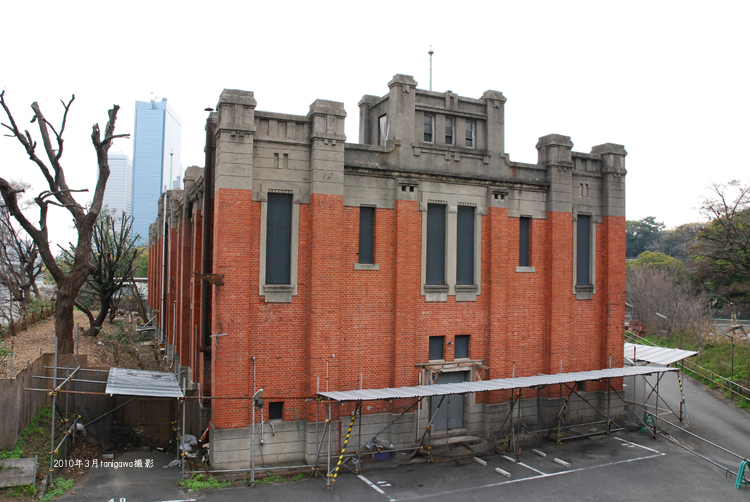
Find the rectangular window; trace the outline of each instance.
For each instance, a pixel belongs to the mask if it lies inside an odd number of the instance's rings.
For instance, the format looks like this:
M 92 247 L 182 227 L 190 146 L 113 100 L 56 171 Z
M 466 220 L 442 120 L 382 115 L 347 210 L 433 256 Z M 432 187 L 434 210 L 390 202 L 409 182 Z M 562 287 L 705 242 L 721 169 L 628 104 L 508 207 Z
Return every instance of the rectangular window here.
M 591 215 L 579 215 L 577 218 L 577 238 L 576 243 L 577 247 L 576 266 L 576 285 L 590 285 L 590 272 L 591 258 L 590 254 L 591 242 Z
M 453 118 L 449 117 L 445 117 L 445 143 L 449 145 L 453 144 L 454 131 L 454 127 Z
M 520 217 L 519 230 L 519 267 L 530 267 L 530 231 L 531 217 Z
M 440 360 L 444 359 L 444 336 L 435 336 L 429 338 L 429 360 Z
M 433 116 L 425 115 L 424 118 L 424 142 L 429 142 L 430 144 L 433 140 Z
M 475 208 L 470 206 L 458 206 L 457 223 L 457 239 L 456 284 L 461 285 L 474 285 L 474 254 L 475 232 Z
M 455 338 L 454 359 L 469 358 L 469 345 L 470 335 L 456 335 Z
M 475 145 L 475 122 L 472 120 L 466 120 L 465 142 L 465 146 L 472 149 Z
M 269 193 L 267 203 L 266 265 L 266 284 L 291 284 L 291 248 L 292 226 L 292 207 L 293 201 L 292 194 Z
M 426 254 L 426 285 L 445 285 L 445 257 L 446 225 L 446 206 L 442 204 L 428 204 L 427 219 Z
M 283 402 L 270 402 L 268 412 L 268 419 L 270 420 L 279 419 L 283 419 Z
M 363 264 L 374 264 L 374 231 L 375 207 L 360 207 L 359 243 L 358 263 Z
M 387 114 L 385 114 L 379 117 L 379 140 L 378 142 L 379 146 L 385 147 L 387 142 L 388 130 Z

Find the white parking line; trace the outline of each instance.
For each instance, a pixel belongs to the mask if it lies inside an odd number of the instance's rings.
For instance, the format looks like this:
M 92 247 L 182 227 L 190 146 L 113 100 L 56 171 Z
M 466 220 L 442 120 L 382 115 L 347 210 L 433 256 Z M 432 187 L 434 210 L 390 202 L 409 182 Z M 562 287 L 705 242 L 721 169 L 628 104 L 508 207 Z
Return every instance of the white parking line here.
M 522 462 L 518 462 L 517 464 L 527 468 L 542 475 L 546 475 L 547 474 L 534 468 Z
M 606 467 L 659 457 L 667 454 L 658 452 L 656 454 L 647 456 L 606 463 L 593 466 L 585 467 L 553 473 L 499 482 L 453 490 L 410 497 L 400 498 L 399 501 L 416 500 L 428 498 L 432 498 L 474 490 L 499 486 L 503 485 L 558 476 Z
M 649 448 L 639 444 L 635 443 L 634 443 L 617 437 L 613 439 L 616 439 L 620 441 L 625 445 L 628 446 L 634 446 L 639 447 L 648 451 L 655 453 L 661 453 L 656 450 Z
M 358 475 L 358 477 L 379 493 L 387 497 L 389 497 L 389 501 L 391 502 L 395 502 L 395 500 L 389 496 L 377 485 L 362 475 Z M 385 484 L 382 486 L 390 486 L 390 484 Z M 378 482 L 379 484 L 385 482 Z

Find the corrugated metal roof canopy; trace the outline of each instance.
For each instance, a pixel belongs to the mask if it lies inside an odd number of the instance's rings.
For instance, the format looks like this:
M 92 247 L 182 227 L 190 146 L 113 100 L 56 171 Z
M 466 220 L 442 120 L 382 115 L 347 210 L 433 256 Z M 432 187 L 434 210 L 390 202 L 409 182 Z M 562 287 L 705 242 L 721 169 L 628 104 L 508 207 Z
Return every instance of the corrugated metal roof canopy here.
M 160 372 L 118 368 L 110 368 L 106 389 L 106 393 L 112 395 L 125 395 L 134 396 L 179 398 L 184 397 L 174 374 L 170 372 Z
M 663 365 L 668 365 L 699 353 L 698 352 L 679 349 L 674 349 L 650 346 L 643 345 L 639 344 L 625 343 L 624 350 L 624 356 L 634 362 L 639 361 Z
M 588 381 L 665 372 L 678 370 L 674 368 L 640 366 L 632 367 L 617 368 L 569 373 L 563 373 L 552 375 L 498 379 L 484 381 L 394 388 L 325 392 L 320 392 L 319 396 L 340 402 L 349 401 L 368 401 L 438 396 L 501 390 L 509 390 L 583 381 Z

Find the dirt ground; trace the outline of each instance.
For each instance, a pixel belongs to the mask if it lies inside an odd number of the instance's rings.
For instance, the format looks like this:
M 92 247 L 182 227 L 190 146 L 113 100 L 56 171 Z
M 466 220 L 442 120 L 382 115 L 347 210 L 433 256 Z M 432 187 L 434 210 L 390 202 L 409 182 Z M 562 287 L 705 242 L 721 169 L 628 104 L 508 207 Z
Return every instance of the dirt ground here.
M 128 323 L 129 317 L 117 319 L 125 323 L 125 330 L 121 331 L 111 324 L 105 323 L 101 332 L 96 338 L 82 335 L 89 326 L 88 317 L 77 309 L 74 313 L 74 322 L 80 325 L 81 331 L 78 350 L 80 355 L 87 355 L 87 362 L 89 367 L 109 368 L 113 366 L 124 368 L 159 370 L 159 364 L 155 356 L 153 342 L 140 343 L 135 332 L 136 315 L 132 317 L 133 324 Z M 49 318 L 34 325 L 14 336 L 1 340 L 4 346 L 14 351 L 13 372 L 15 376 L 43 353 L 54 353 L 54 319 Z M 57 475 L 65 479 L 74 479 L 76 485 L 87 472 L 86 461 L 100 457 L 103 449 L 100 445 L 85 441 L 78 441 L 72 448 L 68 458 L 82 459 L 84 465 L 61 469 Z M 37 499 L 29 494 L 14 493 L 12 489 L 0 489 L 0 502 L 30 502 Z M 38 449 L 45 452 L 49 449 L 49 433 L 42 438 Z M 33 451 L 35 447 L 34 439 L 26 439 L 24 450 Z M 65 430 L 61 423 L 56 436 L 61 437 Z M 118 333 L 122 335 L 115 341 L 109 334 Z M 44 468 L 38 472 L 38 477 L 47 472 Z M 42 466 L 46 460 L 40 460 Z
M 106 368 L 114 366 L 126 368 L 141 368 L 136 351 L 139 343 L 134 340 L 134 333 L 129 334 L 130 342 L 125 344 L 124 350 L 114 351 L 111 343 L 99 336 L 93 337 L 82 335 L 89 327 L 88 319 L 84 313 L 77 310 L 73 313 L 75 324 L 80 325 L 81 333 L 79 340 L 79 354 L 86 354 L 88 358 L 88 366 Z M 4 347 L 14 350 L 13 372 L 14 376 L 43 353 L 54 353 L 54 318 L 49 318 L 34 325 L 14 336 L 8 336 L 4 341 Z M 113 328 L 111 324 L 105 323 L 103 333 L 111 332 Z M 136 322 L 135 316 L 132 322 Z

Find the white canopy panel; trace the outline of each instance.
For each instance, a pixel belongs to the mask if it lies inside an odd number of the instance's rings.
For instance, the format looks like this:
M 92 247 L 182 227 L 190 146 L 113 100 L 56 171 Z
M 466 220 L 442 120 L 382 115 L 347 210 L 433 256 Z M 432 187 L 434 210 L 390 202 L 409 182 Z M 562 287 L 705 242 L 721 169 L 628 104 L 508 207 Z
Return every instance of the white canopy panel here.
M 678 370 L 674 368 L 643 366 L 616 368 L 570 373 L 562 373 L 551 375 L 540 375 L 528 377 L 508 378 L 474 382 L 456 383 L 437 385 L 425 385 L 408 387 L 377 389 L 368 389 L 345 391 L 319 392 L 319 396 L 339 402 L 352 401 L 367 401 L 425 397 L 527 388 L 583 381 L 588 381 L 665 372 Z
M 106 390 L 106 393 L 112 395 L 122 395 L 152 397 L 163 397 L 180 398 L 184 397 L 174 374 L 170 372 L 160 372 L 118 368 L 111 368 L 109 372 Z
M 624 350 L 624 357 L 634 362 L 641 361 L 665 366 L 697 354 L 698 352 L 679 349 L 674 349 L 637 344 L 625 343 Z

